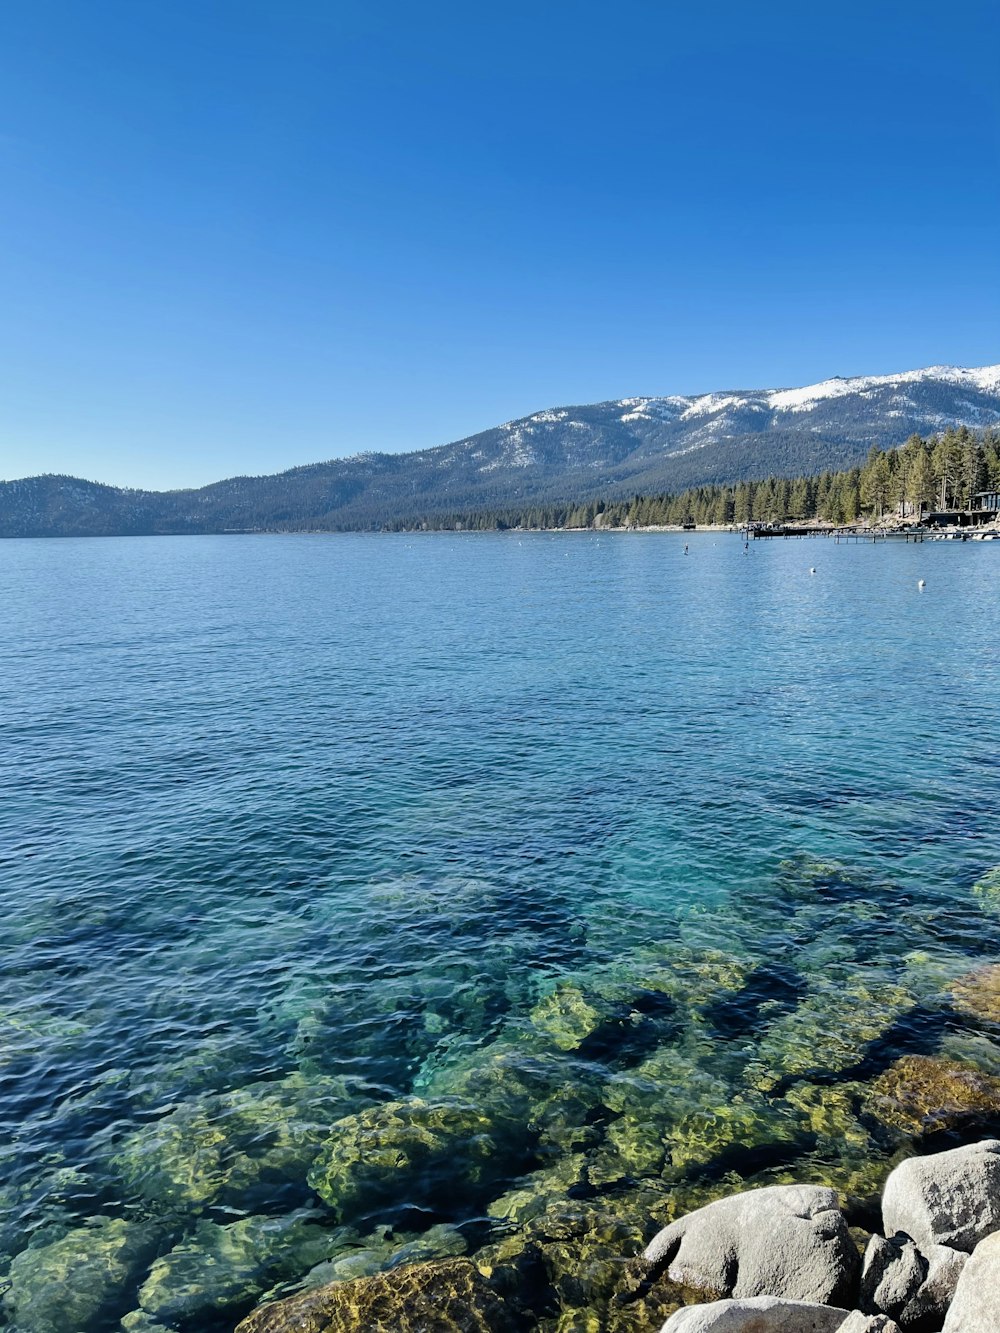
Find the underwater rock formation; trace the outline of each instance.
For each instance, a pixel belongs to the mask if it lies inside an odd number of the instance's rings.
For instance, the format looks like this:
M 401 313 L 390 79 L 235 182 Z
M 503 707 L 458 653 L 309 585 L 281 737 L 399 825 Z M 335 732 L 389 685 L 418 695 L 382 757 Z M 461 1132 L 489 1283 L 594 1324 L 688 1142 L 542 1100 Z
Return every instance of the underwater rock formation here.
M 308 1175 L 309 1183 L 342 1220 L 400 1202 L 400 1185 L 404 1185 L 403 1203 L 452 1214 L 458 1199 L 460 1208 L 468 1208 L 468 1200 L 502 1178 L 510 1168 L 517 1147 L 497 1141 L 494 1123 L 474 1106 L 453 1100 L 429 1101 L 414 1097 L 406 1101 L 384 1103 L 337 1122 L 332 1128 Z
M 517 1333 L 525 1328 L 523 1313 L 515 1301 L 499 1293 L 470 1260 L 459 1258 L 417 1264 L 372 1277 L 333 1284 L 260 1307 L 238 1325 L 237 1333 L 356 1333 L 360 1330 L 392 1329 L 394 1333 Z
M 194 1327 L 231 1310 L 239 1312 L 279 1281 L 296 1275 L 325 1260 L 342 1240 L 341 1232 L 319 1225 L 315 1216 L 307 1214 L 282 1217 L 247 1217 L 224 1227 L 202 1219 L 192 1234 L 154 1262 L 139 1292 L 139 1305 L 143 1316 L 167 1327 Z M 143 1321 L 126 1316 L 122 1328 L 143 1328 Z
M 910 1055 L 897 1060 L 867 1089 L 866 1106 L 870 1113 L 884 1124 L 912 1136 L 919 1136 L 938 1130 L 965 1125 L 1000 1114 L 1000 1079 L 986 1074 L 975 1068 L 936 1056 Z
M 1000 964 L 990 964 L 965 975 L 954 982 L 953 991 L 956 1008 L 962 1012 L 992 1024 L 1000 1024 Z
M 840 977 L 827 977 L 816 983 L 797 1007 L 777 1020 L 765 1033 L 754 1057 L 756 1086 L 766 1090 L 773 1088 L 786 1076 L 823 1075 L 837 1074 L 861 1064 L 869 1048 L 915 1005 L 915 998 L 903 987 L 887 982 L 874 984 L 850 973 Z
M 1000 866 L 996 866 L 984 874 L 973 886 L 972 892 L 984 908 L 995 911 L 1000 911 Z
M 94 1319 L 116 1311 L 120 1315 L 130 1308 L 135 1285 L 163 1239 L 163 1229 L 151 1224 L 131 1223 L 115 1217 L 73 1230 L 56 1241 L 23 1251 L 12 1260 L 4 1306 L 21 1333 L 60 1333 L 89 1327 Z
M 345 1108 L 370 1103 L 371 1097 L 352 1080 L 334 1079 L 307 1080 L 296 1073 L 280 1081 L 250 1085 L 224 1094 L 182 1103 L 167 1115 L 136 1130 L 122 1142 L 111 1162 L 128 1190 L 161 1206 L 199 1212 L 214 1202 L 240 1207 L 252 1206 L 256 1196 L 279 1184 L 295 1186 L 303 1197 L 306 1173 L 328 1137 L 330 1125 L 344 1115 Z

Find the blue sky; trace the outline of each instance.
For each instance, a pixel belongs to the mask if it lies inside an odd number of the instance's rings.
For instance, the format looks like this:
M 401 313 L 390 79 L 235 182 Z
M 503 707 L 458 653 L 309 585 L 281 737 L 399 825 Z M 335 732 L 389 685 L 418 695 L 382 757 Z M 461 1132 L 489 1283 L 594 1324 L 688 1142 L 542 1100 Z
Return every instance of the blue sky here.
M 650 0 L 406 4 L 329 0 L 5 0 L 0 12 L 0 478 L 54 470 L 120 484 L 166 487 L 262 472 L 368 449 L 405 450 L 444 442 L 543 407 L 630 395 L 808 383 L 834 374 L 879 373 L 941 362 L 972 365 L 1000 362 L 1000 12 L 994 3 L 654 3 Z

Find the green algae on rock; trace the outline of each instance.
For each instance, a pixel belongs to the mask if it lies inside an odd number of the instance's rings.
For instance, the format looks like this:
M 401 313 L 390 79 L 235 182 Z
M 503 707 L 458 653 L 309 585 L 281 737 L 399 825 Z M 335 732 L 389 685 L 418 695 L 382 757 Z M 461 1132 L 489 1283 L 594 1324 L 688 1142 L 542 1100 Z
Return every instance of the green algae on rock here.
M 963 975 L 954 982 L 952 991 L 956 1008 L 962 1012 L 992 1024 L 1000 1024 L 1000 964 L 990 964 Z
M 343 1231 L 320 1226 L 313 1214 L 294 1214 L 284 1217 L 248 1217 L 224 1226 L 201 1219 L 192 1234 L 154 1262 L 138 1294 L 142 1314 L 167 1326 L 193 1327 L 231 1311 L 239 1312 L 279 1281 L 297 1276 L 328 1257 L 343 1242 Z
M 983 1073 L 978 1069 L 936 1056 L 911 1055 L 902 1057 L 877 1078 L 866 1092 L 865 1107 L 877 1120 L 908 1135 L 917 1136 L 944 1129 L 958 1127 L 1000 1114 L 1000 1079 Z
M 454 1100 L 426 1101 L 417 1097 L 372 1107 L 335 1123 L 309 1174 L 309 1183 L 342 1220 L 393 1203 L 428 1207 L 435 1206 L 446 1212 L 454 1210 L 457 1201 L 466 1208 L 471 1197 L 482 1192 L 510 1170 L 513 1146 L 498 1143 L 493 1122 L 476 1107 Z
M 65 1046 L 73 1044 L 88 1033 L 90 1026 L 75 1019 L 59 1015 L 39 1004 L 8 1006 L 0 1010 L 0 1066 L 26 1056 L 31 1056 L 41 1050 L 56 1051 Z
M 398 1233 L 386 1224 L 363 1236 L 349 1228 L 338 1228 L 338 1232 L 347 1234 L 350 1238 L 345 1245 L 338 1244 L 336 1252 L 331 1258 L 318 1264 L 292 1286 L 290 1290 L 311 1289 L 331 1283 L 365 1277 L 406 1264 L 466 1254 L 468 1246 L 461 1229 L 449 1224 L 438 1224 L 419 1234 Z
M 123 1315 L 134 1303 L 134 1292 L 140 1278 L 162 1242 L 164 1231 L 153 1224 L 133 1223 L 118 1218 L 101 1220 L 71 1231 L 55 1241 L 22 1251 L 12 1260 L 4 1305 L 20 1333 L 66 1333 L 106 1324 Z
M 454 1098 L 475 1106 L 484 1113 L 501 1133 L 525 1141 L 525 1131 L 542 1146 L 572 1152 L 594 1138 L 587 1124 L 601 1104 L 602 1074 L 566 1053 L 536 1048 L 531 1040 L 521 1044 L 500 1038 L 492 1044 L 453 1063 L 442 1063 L 428 1068 L 415 1082 L 415 1091 L 428 1098 Z
M 861 1083 L 839 1083 L 832 1086 L 804 1083 L 795 1084 L 786 1091 L 784 1100 L 801 1116 L 804 1128 L 818 1139 L 864 1151 L 870 1149 L 870 1137 L 858 1117 L 858 1108 L 863 1088 Z
M 754 1054 L 751 1081 L 765 1092 L 777 1086 L 785 1076 L 800 1077 L 817 1074 L 840 1074 L 861 1063 L 870 1047 L 916 1004 L 912 995 L 900 985 L 884 980 L 872 980 L 849 972 L 844 977 L 829 976 L 814 984 L 802 1001 L 768 1028 Z
M 685 1117 L 670 1131 L 667 1140 L 670 1164 L 674 1171 L 687 1172 L 730 1158 L 734 1154 L 741 1156 L 765 1148 L 790 1147 L 802 1136 L 799 1124 L 763 1098 L 749 1092 L 733 1096 L 729 1102 L 718 1106 L 709 1111 L 696 1111 Z
M 530 1019 L 535 1028 L 547 1036 L 561 1051 L 574 1051 L 593 1033 L 597 1030 L 606 1017 L 604 1012 L 587 998 L 581 986 L 571 981 L 561 981 L 552 992 L 539 1001 L 530 1014 Z
M 505 1294 L 501 1294 L 469 1259 L 456 1258 L 411 1265 L 370 1277 L 329 1285 L 260 1307 L 239 1324 L 237 1333 L 357 1333 L 361 1330 L 390 1330 L 394 1333 L 522 1333 L 526 1326 L 521 1309 Z
M 660 1325 L 679 1305 L 701 1298 L 663 1281 L 650 1291 L 640 1257 L 651 1224 L 655 1226 L 669 1210 L 669 1197 L 664 1186 L 645 1181 L 629 1193 L 580 1201 L 555 1192 L 541 1193 L 542 1211 L 533 1214 L 517 1231 L 478 1251 L 473 1259 L 490 1277 L 508 1266 L 524 1274 L 523 1283 L 538 1321 L 525 1326 L 551 1333 L 593 1328 L 605 1333 L 643 1333 Z
M 330 1126 L 350 1106 L 371 1100 L 346 1080 L 334 1078 L 307 1080 L 297 1073 L 277 1082 L 250 1085 L 224 1094 L 182 1104 L 167 1115 L 133 1132 L 121 1145 L 111 1162 L 129 1189 L 161 1206 L 195 1212 L 219 1201 L 236 1207 L 252 1203 L 256 1192 L 278 1184 L 296 1184 L 304 1196 L 307 1171 L 326 1140 Z
M 984 909 L 995 912 L 1000 911 L 1000 865 L 988 870 L 973 886 L 972 893 L 980 902 Z

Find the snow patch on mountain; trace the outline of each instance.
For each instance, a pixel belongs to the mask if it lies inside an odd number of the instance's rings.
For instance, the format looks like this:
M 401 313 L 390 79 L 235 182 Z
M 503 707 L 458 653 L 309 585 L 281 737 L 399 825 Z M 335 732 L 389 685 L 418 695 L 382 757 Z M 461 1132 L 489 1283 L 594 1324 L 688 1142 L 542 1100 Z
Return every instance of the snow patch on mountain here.
M 858 394 L 867 397 L 873 392 L 903 384 L 937 382 L 994 393 L 1000 388 L 1000 365 L 986 367 L 968 369 L 945 366 L 939 366 L 890 375 L 843 378 L 839 377 L 801 388 L 768 391 L 766 395 L 769 406 L 778 411 L 798 412 L 811 410 L 816 404 L 824 400 Z
M 712 393 L 698 398 L 682 413 L 682 421 L 701 415 L 712 414 L 723 411 L 728 408 L 749 404 L 752 400 L 749 395 L 739 395 L 720 393 Z

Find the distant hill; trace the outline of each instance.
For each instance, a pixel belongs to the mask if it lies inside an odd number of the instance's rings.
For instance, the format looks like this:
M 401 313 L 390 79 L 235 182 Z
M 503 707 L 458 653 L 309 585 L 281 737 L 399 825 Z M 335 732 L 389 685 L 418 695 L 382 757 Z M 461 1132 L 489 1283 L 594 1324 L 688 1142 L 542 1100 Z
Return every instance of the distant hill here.
M 852 466 L 862 460 L 873 443 L 883 448 L 903 441 L 912 433 L 928 434 L 963 425 L 978 428 L 1000 424 L 1000 365 L 977 369 L 938 367 L 878 377 L 836 378 L 800 389 L 728 390 L 705 395 L 631 398 L 585 406 L 548 409 L 445 446 L 402 454 L 371 453 L 300 467 L 273 476 L 231 478 L 202 488 L 158 493 L 128 490 L 61 476 L 44 476 L 0 483 L 0 537 L 224 532 L 230 530 L 367 528 L 461 510 L 676 490 L 705 483 L 804 474 Z

